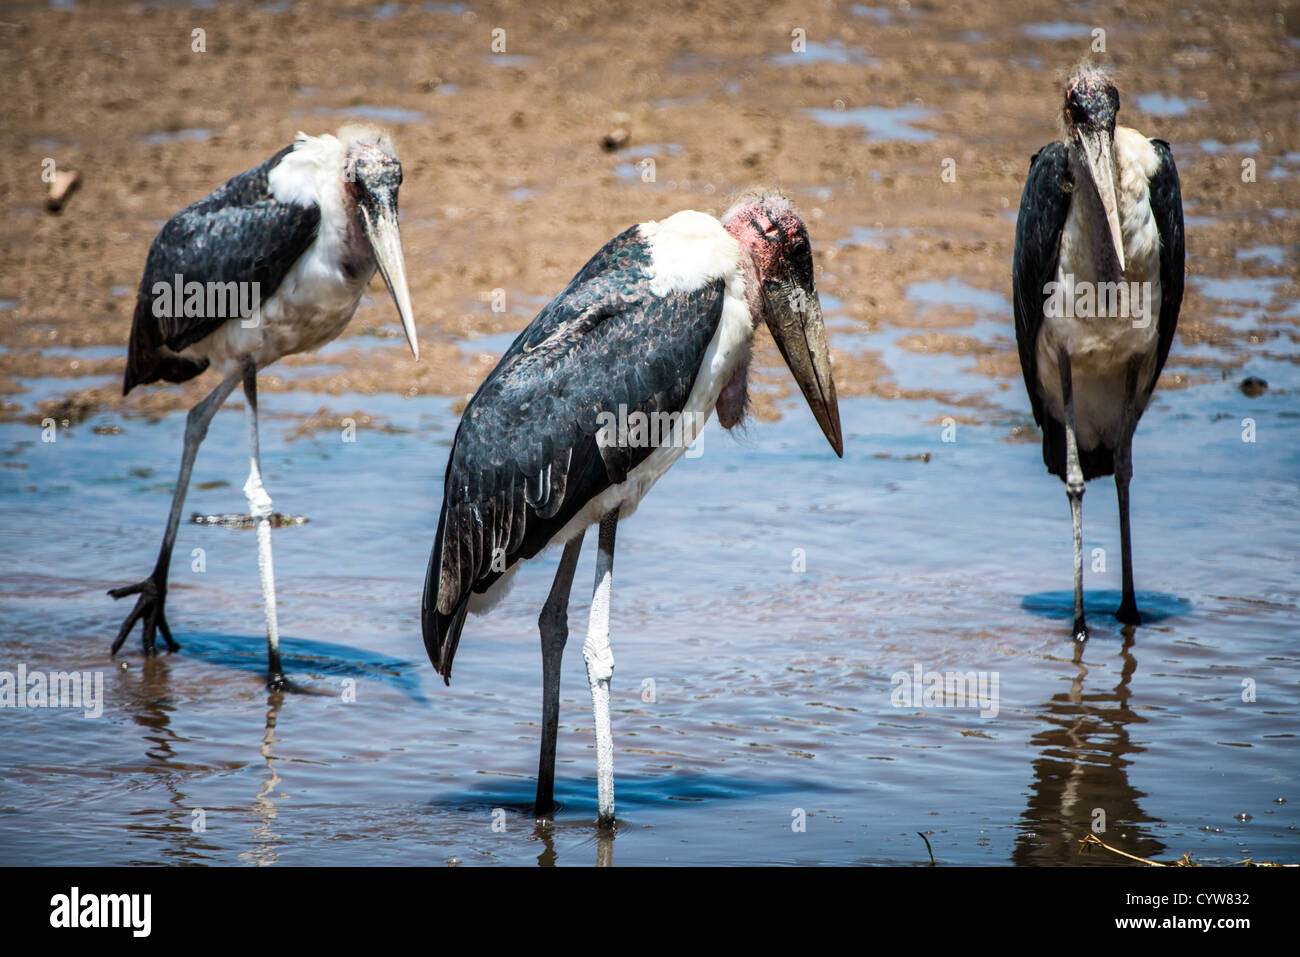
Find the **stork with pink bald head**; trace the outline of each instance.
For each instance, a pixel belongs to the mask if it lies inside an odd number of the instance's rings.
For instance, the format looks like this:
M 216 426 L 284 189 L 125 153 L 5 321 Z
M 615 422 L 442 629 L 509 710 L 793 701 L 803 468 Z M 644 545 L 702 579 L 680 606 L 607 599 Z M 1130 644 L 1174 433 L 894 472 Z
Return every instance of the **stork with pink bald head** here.
M 615 822 L 609 692 L 615 663 L 610 641 L 612 569 L 617 523 L 633 513 L 652 486 L 688 450 L 713 412 L 728 430 L 745 420 L 753 340 L 765 322 L 818 424 L 837 456 L 843 456 L 842 431 L 807 228 L 788 198 L 776 191 L 754 191 L 741 196 L 721 219 L 691 209 L 631 227 L 607 242 L 520 334 L 466 406 L 449 458 L 441 514 L 426 578 L 422 614 L 424 642 L 431 661 L 447 682 L 468 611 L 486 611 L 503 592 L 519 564 L 553 544 L 564 546 L 559 568 L 539 618 L 543 665 L 543 720 L 536 803 L 538 817 L 552 815 L 561 658 L 568 636 L 566 609 L 585 530 L 600 526 L 594 590 L 584 651 L 596 736 L 599 823 L 607 828 Z

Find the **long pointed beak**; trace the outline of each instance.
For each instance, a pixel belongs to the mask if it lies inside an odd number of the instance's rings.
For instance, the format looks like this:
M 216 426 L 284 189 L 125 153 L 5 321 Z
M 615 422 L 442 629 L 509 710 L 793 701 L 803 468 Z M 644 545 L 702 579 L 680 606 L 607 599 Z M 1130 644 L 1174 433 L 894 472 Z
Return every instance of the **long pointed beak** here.
M 843 457 L 843 441 L 837 401 L 824 325 L 817 295 L 814 288 L 806 289 L 790 281 L 764 283 L 764 297 L 767 303 L 767 324 L 775 342 L 829 443 L 839 457 Z
M 403 253 L 395 203 L 380 202 L 374 216 L 363 202 L 360 207 L 364 228 L 375 254 L 379 270 L 394 300 L 405 335 L 415 360 L 419 359 L 419 348 L 405 272 Z
M 1117 199 L 1117 174 L 1113 138 L 1108 130 L 1079 130 L 1077 135 L 1085 155 L 1089 175 L 1101 201 L 1106 215 L 1115 257 L 1121 276 L 1125 268 L 1124 248 Z

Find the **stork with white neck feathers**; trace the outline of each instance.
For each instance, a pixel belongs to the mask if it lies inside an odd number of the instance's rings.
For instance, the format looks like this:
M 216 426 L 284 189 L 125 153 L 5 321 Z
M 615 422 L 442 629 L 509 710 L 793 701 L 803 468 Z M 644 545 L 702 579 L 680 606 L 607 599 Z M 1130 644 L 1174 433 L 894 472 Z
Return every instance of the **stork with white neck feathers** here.
M 787 199 L 777 193 L 752 193 L 739 200 L 721 221 L 692 210 L 630 228 L 608 242 L 518 337 L 466 406 L 451 452 L 440 519 L 423 592 L 423 634 L 430 660 L 447 682 L 467 612 L 498 594 L 517 565 L 553 543 L 565 545 L 552 588 L 539 618 L 543 660 L 543 717 L 536 806 L 538 816 L 552 814 L 561 655 L 568 635 L 566 606 L 586 527 L 599 523 L 599 549 L 588 633 L 584 648 L 596 733 L 599 823 L 607 827 L 614 822 L 613 767 L 609 690 L 614 661 L 608 637 L 615 524 L 632 513 L 655 482 L 681 457 L 715 409 L 723 427 L 734 428 L 744 417 L 751 346 L 758 324 L 765 321 L 829 443 L 842 456 L 841 426 L 806 228 Z M 679 415 L 680 431 L 668 437 L 610 426 L 631 420 L 631 413 Z
M 270 536 L 271 500 L 262 483 L 258 435 L 256 372 L 284 356 L 316 349 L 338 336 L 349 322 L 377 268 L 387 283 L 412 354 L 419 355 L 397 220 L 401 167 L 387 134 L 366 126 L 344 126 L 337 136 L 298 134 L 295 142 L 171 218 L 155 238 L 147 259 L 134 313 L 123 392 L 154 381 L 184 382 L 213 366 L 223 375 L 220 383 L 188 413 L 181 467 L 161 548 L 152 574 L 143 581 L 109 591 L 114 598 L 140 595 L 111 647 L 115 655 L 136 622 L 141 621 L 145 655 L 154 653 L 155 633 L 160 631 L 170 650 L 178 649 L 164 615 L 170 559 L 195 457 L 215 412 L 241 381 L 247 401 L 250 473 L 244 488 L 257 531 L 259 565 L 268 638 L 268 684 L 277 688 L 282 682 Z M 214 311 L 212 294 L 182 303 L 172 289 L 239 288 L 239 301 L 255 303 L 251 315 L 232 315 L 229 297 Z
M 1114 473 L 1119 501 L 1123 592 L 1117 618 L 1125 624 L 1140 624 L 1133 583 L 1128 496 L 1133 432 L 1150 399 L 1172 343 L 1182 296 L 1184 273 L 1183 217 L 1178 176 L 1168 144 L 1116 124 L 1119 93 L 1105 72 L 1086 66 L 1075 73 L 1066 84 L 1063 117 L 1066 137 L 1034 155 L 1018 213 L 1013 270 L 1015 324 L 1021 364 L 1035 419 L 1043 431 L 1043 457 L 1048 470 L 1065 481 L 1072 514 L 1074 557 L 1074 637 L 1086 640 L 1082 584 L 1082 499 L 1086 480 Z M 1076 289 L 1086 294 L 1087 309 L 1061 308 L 1063 295 L 1071 306 Z M 1126 293 L 1136 282 L 1139 296 Z

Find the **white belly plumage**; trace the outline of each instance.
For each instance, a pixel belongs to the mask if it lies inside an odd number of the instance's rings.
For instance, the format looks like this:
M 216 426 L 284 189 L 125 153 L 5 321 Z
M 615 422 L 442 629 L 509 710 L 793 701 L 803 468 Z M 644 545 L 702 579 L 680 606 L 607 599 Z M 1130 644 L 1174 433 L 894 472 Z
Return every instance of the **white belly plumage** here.
M 253 355 L 260 370 L 286 355 L 317 349 L 339 335 L 355 313 L 362 295 L 374 272 L 374 267 L 355 278 L 348 278 L 337 263 L 337 258 L 323 252 L 321 243 L 317 240 L 299 259 L 285 276 L 277 290 L 249 320 L 231 319 L 215 332 L 181 352 L 186 357 L 209 360 L 213 367 L 225 374 L 233 370 L 242 355 Z
M 286 355 L 313 350 L 336 338 L 350 321 L 375 270 L 373 263 L 350 278 L 341 265 L 348 254 L 349 217 L 345 205 L 340 175 L 346 145 L 332 135 L 312 137 L 299 133 L 294 147 L 268 175 L 268 187 L 279 202 L 319 206 L 321 216 L 315 239 L 284 276 L 278 288 L 262 302 L 260 310 L 247 321 L 236 319 L 226 322 L 220 329 L 181 352 L 186 358 L 206 359 L 224 375 L 232 371 L 242 356 L 253 355 L 259 370 Z
M 1116 128 L 1115 141 L 1120 177 L 1118 197 L 1125 256 L 1124 283 L 1141 283 L 1147 292 L 1144 303 L 1147 322 L 1129 315 L 1109 316 L 1046 315 L 1037 337 L 1037 375 L 1047 411 L 1060 422 L 1065 419 L 1057 357 L 1062 348 L 1069 354 L 1077 436 L 1080 449 L 1095 449 L 1100 443 L 1114 447 L 1122 428 L 1128 362 L 1135 356 L 1141 357 L 1138 391 L 1142 394 L 1154 376 L 1161 299 L 1159 235 L 1150 205 L 1148 180 L 1158 166 L 1158 157 L 1147 139 L 1135 130 Z M 1087 205 L 1073 201 L 1063 233 L 1056 281 L 1076 290 L 1099 284 L 1093 238 L 1098 233 L 1091 227 Z

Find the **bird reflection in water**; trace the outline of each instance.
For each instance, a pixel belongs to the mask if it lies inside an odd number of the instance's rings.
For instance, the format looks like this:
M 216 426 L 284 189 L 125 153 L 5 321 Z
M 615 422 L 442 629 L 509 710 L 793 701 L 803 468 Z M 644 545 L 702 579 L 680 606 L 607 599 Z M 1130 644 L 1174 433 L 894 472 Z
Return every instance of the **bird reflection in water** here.
M 543 843 L 542 849 L 537 858 L 538 867 L 555 867 L 558 862 L 555 844 L 555 822 L 550 819 L 537 819 L 532 836 Z M 597 828 L 595 833 L 596 855 L 595 864 L 599 867 L 612 867 L 616 828 Z
M 1089 670 L 1083 659 L 1087 649 L 1094 653 L 1104 645 L 1075 643 L 1072 659 L 1076 670 L 1067 692 L 1055 696 L 1039 710 L 1049 727 L 1033 736 L 1031 743 L 1041 756 L 1033 762 L 1034 782 L 1012 858 L 1016 865 L 1111 863 L 1105 854 L 1079 858 L 1080 842 L 1098 826 L 1097 836 L 1112 845 L 1148 860 L 1162 853 L 1165 846 L 1138 825 L 1157 822 L 1142 810 L 1138 801 L 1146 795 L 1130 785 L 1126 774 L 1134 756 L 1146 750 L 1131 741 L 1127 726 L 1147 721 L 1130 707 L 1130 682 L 1138 667 L 1132 652 L 1134 626 L 1124 627 L 1119 681 L 1112 691 L 1084 694 Z
M 267 769 L 267 775 L 261 789 L 255 796 L 251 810 L 255 823 L 251 835 L 255 848 L 240 854 L 240 858 L 259 866 L 277 864 L 282 838 L 273 828 L 278 811 L 272 796 L 281 782 L 272 748 L 280 740 L 275 735 L 278 715 L 284 696 L 283 692 L 276 690 L 268 694 L 265 728 L 259 749 Z

